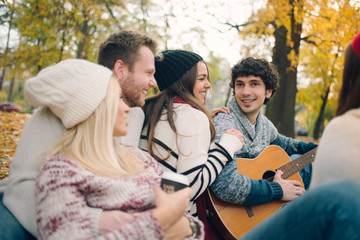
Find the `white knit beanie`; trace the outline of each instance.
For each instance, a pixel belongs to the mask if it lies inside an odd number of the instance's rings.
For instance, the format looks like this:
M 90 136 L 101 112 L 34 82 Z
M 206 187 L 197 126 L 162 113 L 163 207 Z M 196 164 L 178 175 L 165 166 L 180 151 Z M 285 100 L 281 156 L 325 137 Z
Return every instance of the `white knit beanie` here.
M 90 116 L 105 97 L 107 93 L 107 88 L 112 71 L 105 67 L 85 60 L 77 59 L 69 59 L 48 67 L 40 71 L 37 76 L 29 79 L 25 83 L 25 96 L 30 103 L 36 107 L 48 106 L 55 115 L 60 118 L 65 128 L 70 128 L 85 120 Z

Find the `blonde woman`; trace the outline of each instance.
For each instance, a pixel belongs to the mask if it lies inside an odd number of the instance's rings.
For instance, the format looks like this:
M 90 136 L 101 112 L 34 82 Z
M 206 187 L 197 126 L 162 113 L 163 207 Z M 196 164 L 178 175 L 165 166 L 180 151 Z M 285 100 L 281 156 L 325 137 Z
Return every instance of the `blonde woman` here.
M 49 149 L 49 158 L 42 167 L 36 181 L 37 219 L 38 239 L 163 239 L 202 238 L 203 234 L 202 224 L 184 212 L 189 201 L 190 193 L 189 187 L 173 194 L 167 194 L 161 191 L 158 186 L 160 182 L 161 168 L 149 155 L 136 148 L 123 146 L 117 142 L 116 137 L 127 135 L 127 125 L 126 118 L 130 108 L 122 100 L 121 90 L 116 79 L 108 69 L 85 60 L 71 59 L 42 70 L 37 76 L 27 81 L 25 85 L 26 98 L 33 104 L 37 106 L 46 106 L 61 120 L 67 131 L 60 141 Z M 118 210 L 129 213 L 130 220 L 111 231 L 97 234 L 92 229 L 102 210 Z M 99 211 L 89 211 L 89 207 L 99 209 Z M 99 219 L 104 222 L 110 219 Z

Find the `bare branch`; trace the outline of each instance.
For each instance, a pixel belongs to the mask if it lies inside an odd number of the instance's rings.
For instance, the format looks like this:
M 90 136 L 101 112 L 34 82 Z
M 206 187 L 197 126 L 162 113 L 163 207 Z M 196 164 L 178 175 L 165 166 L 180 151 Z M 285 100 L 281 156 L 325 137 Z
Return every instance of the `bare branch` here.
M 222 23 L 222 24 L 230 26 L 230 29 L 234 28 L 238 31 L 241 31 L 240 27 L 241 28 L 246 27 L 246 26 L 257 23 L 257 21 L 249 21 L 251 22 L 247 22 L 242 24 L 232 24 L 229 22 Z

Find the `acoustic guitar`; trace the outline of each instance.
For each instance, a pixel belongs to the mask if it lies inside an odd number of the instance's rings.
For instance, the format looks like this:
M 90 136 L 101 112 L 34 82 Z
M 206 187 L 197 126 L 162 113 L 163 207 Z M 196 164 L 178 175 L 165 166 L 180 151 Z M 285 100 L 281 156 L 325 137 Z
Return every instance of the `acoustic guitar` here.
M 229 203 L 218 199 L 208 188 L 207 193 L 207 207 L 209 220 L 223 238 L 229 240 L 234 240 L 239 238 L 245 234 L 254 227 L 269 217 L 281 208 L 287 202 L 281 201 L 273 201 L 265 204 L 250 206 Z M 291 160 L 284 150 L 280 146 L 272 145 L 262 151 L 262 152 L 257 158 L 253 159 L 237 158 L 236 160 L 239 174 L 245 175 L 252 179 L 260 180 L 261 179 L 265 179 L 272 181 L 276 170 L 279 169 L 284 173 L 282 177 L 284 179 L 298 180 L 304 188 L 301 177 L 298 172 L 314 161 L 316 150 L 316 148 L 304 154 L 295 160 Z

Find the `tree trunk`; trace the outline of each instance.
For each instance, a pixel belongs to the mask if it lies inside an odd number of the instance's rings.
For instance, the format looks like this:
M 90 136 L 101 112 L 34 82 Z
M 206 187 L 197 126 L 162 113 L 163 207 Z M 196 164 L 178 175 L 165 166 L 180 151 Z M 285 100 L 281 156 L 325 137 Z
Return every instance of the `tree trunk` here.
M 9 26 L 7 34 L 6 44 L 5 46 L 4 57 L 7 57 L 9 50 L 9 45 L 10 35 L 12 27 L 12 22 L 14 13 L 14 9 L 15 8 L 11 7 L 10 18 L 9 22 Z M 8 63 L 3 63 L 2 66 L 2 73 L 0 79 L 0 90 L 2 90 L 3 84 L 5 77 L 6 70 L 7 64 Z
M 277 68 L 279 73 L 280 79 L 280 85 L 277 90 L 276 95 L 272 97 L 271 101 L 267 105 L 265 114 L 273 123 L 280 133 L 290 137 L 295 136 L 294 125 L 295 104 L 296 86 L 296 73 L 292 67 L 291 69 L 291 63 L 287 56 L 291 50 L 287 41 L 287 30 L 285 26 L 281 26 L 276 28 L 274 33 L 275 39 L 275 45 L 273 49 L 273 63 Z
M 280 77 L 280 85 L 275 96 L 273 98 L 268 104 L 265 114 L 270 119 L 281 134 L 291 137 L 295 136 L 294 122 L 295 116 L 295 108 L 297 88 L 297 70 L 302 27 L 302 22 L 297 22 L 295 18 L 295 4 L 297 4 L 298 9 L 301 8 L 302 1 L 289 0 L 289 5 L 292 7 L 289 13 L 290 21 L 290 43 L 287 40 L 288 29 L 284 26 L 275 26 L 274 36 L 275 38 L 275 44 L 273 50 L 273 62 L 277 67 Z M 293 53 L 293 59 L 289 59 L 289 53 Z
M 14 76 L 11 80 L 9 89 L 8 98 L 7 100 L 10 102 L 12 101 L 13 95 L 13 90 L 15 81 L 15 77 Z
M 5 78 L 5 72 L 6 74 L 5 66 L 3 66 L 2 69 L 2 73 L 0 79 L 0 90 L 2 90 L 3 83 Z
M 60 46 L 59 53 L 59 57 L 58 62 L 62 61 L 64 51 L 66 43 L 66 31 L 64 28 L 62 35 L 61 48 Z
M 86 50 L 88 39 L 89 33 L 88 24 L 88 20 L 86 20 L 82 22 L 80 27 L 80 31 L 82 34 L 82 38 L 81 36 L 80 42 L 78 46 L 77 53 L 76 57 L 79 59 L 87 59 L 87 54 Z M 85 19 L 87 19 L 86 17 L 86 13 L 85 15 Z
M 232 95 L 231 96 L 232 92 L 232 88 L 229 87 L 228 90 L 226 99 L 225 104 L 225 106 L 228 106 L 228 103 Z
M 326 91 L 324 96 L 322 98 L 321 96 L 322 102 L 318 117 L 317 118 L 314 127 L 313 135 L 314 139 L 319 139 L 320 137 L 320 135 L 324 128 L 324 116 L 326 105 L 328 100 L 328 96 L 330 92 L 330 87 L 328 87 Z

